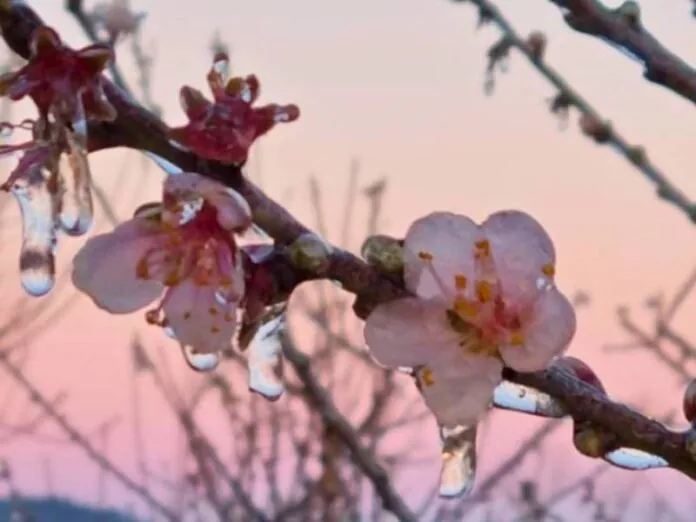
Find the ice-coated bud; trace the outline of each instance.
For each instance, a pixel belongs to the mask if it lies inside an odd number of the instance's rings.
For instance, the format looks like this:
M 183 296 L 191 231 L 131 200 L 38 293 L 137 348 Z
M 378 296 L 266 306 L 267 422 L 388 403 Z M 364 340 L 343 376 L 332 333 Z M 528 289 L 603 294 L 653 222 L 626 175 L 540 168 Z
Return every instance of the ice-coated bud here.
M 606 395 L 606 391 L 601 381 L 590 367 L 585 363 L 579 359 L 571 356 L 564 356 L 553 363 L 555 365 L 571 371 L 578 379 L 596 388 Z
M 329 262 L 329 258 L 332 252 L 331 246 L 320 237 L 312 233 L 305 233 L 299 237 L 288 247 L 288 251 L 291 263 L 297 268 L 304 270 L 315 272 L 319 272 L 325 270 Z
M 601 431 L 589 426 L 580 426 L 576 425 L 573 436 L 573 442 L 577 450 L 582 454 L 591 458 L 599 458 L 604 456 L 610 449 L 606 442 L 606 438 Z
M 686 388 L 683 399 L 683 412 L 685 417 L 688 421 L 694 425 L 696 420 L 696 379 L 692 379 Z
M 640 7 L 638 3 L 632 0 L 628 0 L 623 3 L 617 10 L 618 15 L 622 17 L 629 25 L 634 26 L 638 25 L 640 21 L 641 14 Z
M 533 31 L 528 37 L 526 42 L 526 46 L 529 52 L 535 60 L 542 60 L 546 47 L 547 43 L 547 39 L 544 33 L 540 31 Z
M 366 262 L 381 271 L 386 273 L 395 274 L 401 273 L 404 268 L 404 254 L 403 247 L 400 241 L 394 238 L 384 235 L 374 235 L 368 237 L 364 242 L 361 248 L 361 255 Z

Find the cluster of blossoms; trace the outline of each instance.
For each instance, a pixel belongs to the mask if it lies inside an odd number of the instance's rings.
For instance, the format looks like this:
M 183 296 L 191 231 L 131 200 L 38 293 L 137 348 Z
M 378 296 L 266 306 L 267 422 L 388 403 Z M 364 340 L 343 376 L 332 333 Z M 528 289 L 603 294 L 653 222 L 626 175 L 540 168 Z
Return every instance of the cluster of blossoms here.
M 91 297 L 98 306 L 112 313 L 131 313 L 162 297 L 159 305 L 145 314 L 148 323 L 158 325 L 182 344 L 189 363 L 197 369 L 212 369 L 236 336 L 241 315 L 244 324 L 253 324 L 267 312 L 263 304 L 271 280 L 259 262 L 268 245 L 238 245 L 239 238 L 252 227 L 251 211 L 246 201 L 235 191 L 193 172 L 166 178 L 161 202 L 142 205 L 131 219 L 110 232 L 90 238 L 74 259 L 73 280 L 76 287 Z M 104 93 L 104 70 L 114 57 L 111 45 L 95 44 L 76 51 L 63 44 L 55 30 L 44 26 L 35 30 L 31 39 L 31 57 L 20 69 L 0 77 L 0 94 L 16 101 L 29 96 L 38 108 L 38 118 L 18 125 L 3 124 L 2 130 L 29 129 L 33 136 L 29 142 L 1 146 L 0 154 L 20 153 L 19 162 L 1 188 L 13 194 L 20 204 L 24 229 L 20 264 L 22 285 L 29 294 L 40 297 L 50 291 L 54 283 L 58 230 L 77 236 L 88 232 L 93 220 L 92 184 L 87 155 L 89 151 L 89 124 L 114 121 L 118 114 Z M 207 77 L 214 98 L 212 102 L 190 86 L 181 89 L 181 103 L 190 123 L 170 129 L 171 137 L 204 159 L 238 165 L 245 162 L 252 143 L 280 122 L 296 120 L 300 113 L 295 105 L 254 107 L 261 86 L 255 76 L 226 78 L 227 56 L 218 54 Z M 278 350 L 258 342 L 260 347 L 249 356 L 254 389 L 274 399 L 281 393 Z M 98 12 L 108 33 L 136 30 L 126 23 L 126 3 L 116 3 Z M 244 349 L 250 338 L 238 344 Z M 194 358 L 207 357 L 203 363 Z
M 509 211 L 495 213 L 479 226 L 467 217 L 450 213 L 433 213 L 413 223 L 399 248 L 388 253 L 412 296 L 380 305 L 367 318 L 364 336 L 375 358 L 387 368 L 410 368 L 426 401 L 442 427 L 451 430 L 474 425 L 490 405 L 494 389 L 501 381 L 504 365 L 521 372 L 544 369 L 568 347 L 576 328 L 574 308 L 555 285 L 555 249 L 545 229 L 525 212 Z M 261 334 L 262 341 L 283 327 L 267 298 L 272 293 L 273 275 L 264 263 L 264 253 L 283 251 L 296 266 L 302 255 L 314 271 L 331 252 L 316 236 L 304 235 L 294 243 L 301 251 L 267 245 L 242 245 L 240 240 L 253 226 L 251 207 L 238 192 L 192 171 L 165 178 L 161 201 L 142 205 L 132 218 L 107 233 L 91 237 L 74 258 L 72 282 L 99 307 L 113 314 L 128 314 L 157 303 L 145 313 L 147 322 L 160 327 L 183 346 L 191 366 L 213 368 L 232 343 L 249 350 L 250 388 L 274 399 L 282 393 L 280 343 L 251 342 L 241 325 Z M 91 179 L 87 160 L 90 122 L 113 121 L 118 114 L 105 95 L 103 71 L 113 58 L 112 46 L 118 34 L 136 31 L 138 22 L 121 1 L 115 11 L 102 10 L 101 15 L 111 45 L 97 44 L 75 51 L 63 44 L 54 30 L 40 26 L 31 37 L 31 59 L 20 69 L 0 78 L 0 94 L 15 100 L 30 96 L 38 108 L 38 119 L 15 126 L 33 131 L 31 142 L 2 146 L 0 153 L 21 152 L 20 161 L 2 188 L 12 193 L 20 203 L 24 226 L 21 266 L 23 287 L 32 295 L 46 294 L 53 285 L 57 230 L 80 236 L 89 230 L 92 220 Z M 189 123 L 169 129 L 168 138 L 206 160 L 237 166 L 244 164 L 253 143 L 279 123 L 297 120 L 300 110 L 294 105 L 254 106 L 261 88 L 256 76 L 227 78 L 228 57 L 220 52 L 206 78 L 213 100 L 188 85 L 180 90 L 180 101 Z M 68 178 L 59 163 L 67 157 L 72 176 Z M 192 364 L 193 357 L 207 357 L 207 363 Z

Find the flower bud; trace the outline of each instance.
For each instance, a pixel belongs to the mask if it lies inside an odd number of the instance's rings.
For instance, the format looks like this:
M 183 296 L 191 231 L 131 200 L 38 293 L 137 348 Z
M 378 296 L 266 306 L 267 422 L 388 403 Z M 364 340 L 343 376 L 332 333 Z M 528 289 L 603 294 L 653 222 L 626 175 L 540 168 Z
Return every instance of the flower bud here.
M 616 11 L 619 16 L 630 26 L 636 28 L 640 22 L 640 18 L 641 14 L 640 7 L 638 3 L 632 0 L 628 0 L 623 3 Z
M 404 267 L 404 256 L 403 247 L 400 241 L 394 238 L 384 235 L 374 235 L 367 238 L 364 242 L 361 248 L 361 255 L 366 262 L 375 267 L 382 272 L 393 274 L 398 274 L 402 272 Z
M 612 134 L 612 127 L 608 122 L 604 122 L 587 113 L 583 113 L 579 121 L 579 125 L 582 132 L 599 144 L 603 144 L 609 141 Z
M 606 395 L 606 391 L 601 381 L 590 367 L 585 363 L 579 359 L 569 356 L 564 356 L 553 363 L 555 365 L 571 371 L 578 379 L 598 389 L 602 394 Z
M 288 248 L 289 255 L 291 263 L 297 268 L 313 272 L 319 272 L 325 270 L 328 265 L 329 259 L 332 252 L 331 246 L 325 241 L 317 235 L 310 233 L 305 233 L 296 239 Z
M 573 442 L 577 450 L 582 454 L 591 458 L 600 458 L 610 451 L 605 437 L 602 432 L 592 427 L 579 423 L 574 427 Z
M 529 52 L 532 56 L 534 60 L 542 60 L 546 47 L 547 43 L 547 39 L 544 33 L 537 31 L 533 31 L 528 37 L 525 44 Z
M 696 379 L 692 379 L 688 385 L 684 393 L 683 402 L 683 412 L 686 419 L 695 426 L 696 416 Z

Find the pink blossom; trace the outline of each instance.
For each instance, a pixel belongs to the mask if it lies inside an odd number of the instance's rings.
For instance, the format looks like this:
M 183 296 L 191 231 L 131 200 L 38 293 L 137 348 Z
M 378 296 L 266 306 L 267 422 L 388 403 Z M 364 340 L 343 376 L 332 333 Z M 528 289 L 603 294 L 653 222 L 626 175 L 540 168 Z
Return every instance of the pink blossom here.
M 116 314 L 130 313 L 146 306 L 158 298 L 164 290 L 164 297 L 156 308 L 145 313 L 148 322 L 170 329 L 182 344 L 192 346 L 197 353 L 212 353 L 226 348 L 235 332 L 237 307 L 245 292 L 244 274 L 235 236 L 247 230 L 251 224 L 251 214 L 247 202 L 235 191 L 195 173 L 168 176 L 164 184 L 163 203 L 145 205 L 130 219 L 111 232 L 91 238 L 75 257 L 72 278 L 76 287 L 91 297 L 97 306 Z
M 417 296 L 401 299 L 378 306 L 368 318 L 365 327 L 365 339 L 376 359 L 387 367 L 412 367 L 417 369 L 418 380 L 426 402 L 444 426 L 468 425 L 474 422 L 488 409 L 494 389 L 501 380 L 503 365 L 524 372 L 541 370 L 566 349 L 574 334 L 576 326 L 575 313 L 570 303 L 554 284 L 555 252 L 552 241 L 542 226 L 527 214 L 516 210 L 493 213 L 481 226 L 464 216 L 443 212 L 433 213 L 413 223 L 404 239 L 406 288 Z

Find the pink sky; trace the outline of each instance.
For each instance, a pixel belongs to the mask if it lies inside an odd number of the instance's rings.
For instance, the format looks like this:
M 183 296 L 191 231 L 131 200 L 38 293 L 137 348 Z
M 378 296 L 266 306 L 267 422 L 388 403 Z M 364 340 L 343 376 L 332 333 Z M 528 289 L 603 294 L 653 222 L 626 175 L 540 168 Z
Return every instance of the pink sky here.
M 346 2 L 254 0 L 175 2 L 132 0 L 134 7 L 149 11 L 145 43 L 155 42 L 156 65 L 153 91 L 171 124 L 184 120 L 176 98 L 183 82 L 202 88 L 209 62 L 209 40 L 216 29 L 233 47 L 234 70 L 260 76 L 265 101 L 298 103 L 303 113 L 299 122 L 278 129 L 263 141 L 263 176 L 270 196 L 280 198 L 292 189 L 292 209 L 303 221 L 313 219 L 303 194 L 308 176 L 314 173 L 323 185 L 332 224 L 338 224 L 345 183 L 349 158 L 359 156 L 364 166 L 364 183 L 386 174 L 390 182 L 384 231 L 401 235 L 412 220 L 432 210 L 455 210 L 479 219 L 500 208 L 519 208 L 536 215 L 555 239 L 559 255 L 558 282 L 569 293 L 585 288 L 593 296 L 593 306 L 579 313 L 579 331 L 570 352 L 592 363 L 616 398 L 641 401 L 655 414 L 679 407 L 682 395 L 674 380 L 643 354 L 602 356 L 601 345 L 623 339 L 613 313 L 618 304 L 640 305 L 646 295 L 662 289 L 672 292 L 696 261 L 695 229 L 682 214 L 657 199 L 652 186 L 621 157 L 580 137 L 574 123 L 563 133 L 545 105 L 554 92 L 520 56 L 513 55 L 508 74 L 499 75 L 494 97 L 483 96 L 485 52 L 498 36 L 493 28 L 474 34 L 475 11 L 443 0 L 357 0 Z M 692 171 L 696 153 L 690 141 L 696 114 L 691 104 L 642 80 L 639 66 L 604 44 L 566 30 L 557 9 L 549 1 L 515 2 L 501 0 L 500 5 L 523 34 L 537 28 L 549 34 L 548 60 L 630 141 L 647 146 L 649 156 L 687 193 L 696 197 L 696 180 Z M 38 341 L 28 372 L 47 392 L 70 389 L 67 411 L 84 430 L 120 412 L 127 416 L 130 380 L 129 352 L 125 347 L 134 326 L 144 331 L 141 316 L 113 317 L 99 311 L 84 299 L 56 327 Z M 40 459 L 50 454 L 59 493 L 95 498 L 95 473 L 75 450 L 21 443 L 0 450 L 11 457 L 22 483 L 35 492 L 44 489 Z M 641 4 L 647 25 L 673 50 L 688 59 L 696 43 L 696 34 L 687 3 L 644 0 Z M 100 183 L 113 189 L 116 175 L 124 175 L 120 210 L 122 218 L 147 198 L 134 192 L 141 164 L 133 153 L 110 151 L 92 156 L 92 169 Z M 31 4 L 75 46 L 86 41 L 75 24 L 54 0 L 38 0 Z M 170 426 L 157 420 L 158 402 L 151 402 L 150 442 L 157 442 L 164 457 L 173 447 L 165 443 Z M 572 451 L 567 428 L 553 446 L 572 469 L 589 463 Z M 131 434 L 126 423 L 114 436 L 114 452 L 130 469 Z M 696 492 L 693 485 L 672 472 L 651 472 L 651 482 L 682 485 L 680 491 Z M 491 446 L 506 454 L 516 447 L 507 429 L 499 429 Z M 688 319 L 696 310 L 692 299 L 677 321 L 688 334 L 696 335 Z M 159 175 L 153 168 L 148 176 L 149 198 L 156 197 Z M 10 274 L 16 267 L 15 249 L 6 248 L 4 256 Z M 533 424 L 516 417 L 501 422 L 515 422 L 523 436 Z M 65 267 L 76 242 L 65 241 L 61 261 Z M 123 53 L 120 65 L 132 72 L 130 57 Z M 17 293 L 18 282 L 9 281 L 4 288 Z M 616 484 L 629 479 L 629 474 L 615 474 Z M 152 333 L 149 337 L 167 344 L 165 337 Z M 492 452 L 482 465 L 494 467 Z

